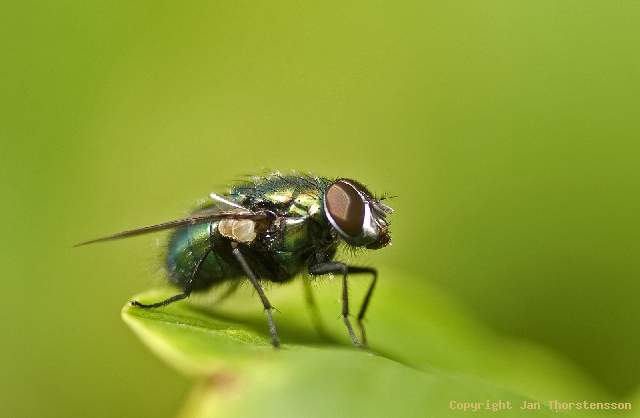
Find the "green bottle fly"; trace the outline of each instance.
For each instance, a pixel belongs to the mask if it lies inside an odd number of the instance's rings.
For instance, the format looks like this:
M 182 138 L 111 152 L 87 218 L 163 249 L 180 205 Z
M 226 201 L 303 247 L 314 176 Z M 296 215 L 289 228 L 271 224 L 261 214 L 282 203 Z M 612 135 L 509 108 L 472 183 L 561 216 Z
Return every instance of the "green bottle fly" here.
M 233 186 L 227 195 L 213 193 L 202 201 L 194 212 L 185 218 L 147 227 L 126 231 L 102 238 L 85 242 L 77 245 L 128 237 L 172 228 L 166 251 L 165 262 L 169 280 L 183 291 L 167 300 L 147 305 L 132 300 L 133 305 L 148 309 L 160 307 L 185 298 L 193 292 L 206 290 L 223 283 L 248 279 L 258 294 L 266 311 L 273 345 L 277 348 L 280 344 L 272 313 L 272 308 L 259 282 L 287 283 L 306 270 L 310 275 L 341 274 L 343 278 L 342 316 L 354 346 L 367 345 L 362 321 L 377 280 L 377 271 L 372 268 L 350 266 L 333 260 L 340 244 L 377 250 L 391 243 L 386 215 L 393 213 L 392 209 L 380 202 L 359 182 L 342 178 L 334 181 L 312 175 L 294 173 L 287 175 L 275 172 L 265 177 L 254 177 L 249 181 Z M 350 274 L 371 274 L 373 279 L 357 317 L 362 343 L 357 338 L 350 323 L 347 280 Z

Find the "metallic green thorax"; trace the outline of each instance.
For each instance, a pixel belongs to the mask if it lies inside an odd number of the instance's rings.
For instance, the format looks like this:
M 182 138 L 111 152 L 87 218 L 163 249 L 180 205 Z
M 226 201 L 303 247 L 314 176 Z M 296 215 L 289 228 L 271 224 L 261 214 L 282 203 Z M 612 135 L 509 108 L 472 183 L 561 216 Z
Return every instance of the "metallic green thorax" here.
M 323 195 L 331 180 L 305 175 L 283 175 L 275 173 L 267 177 L 255 177 L 252 181 L 235 186 L 224 197 L 253 212 L 270 211 L 276 216 L 266 230 L 259 232 L 253 241 L 237 244 L 259 279 L 277 282 L 285 282 L 292 279 L 318 257 L 331 259 L 337 248 L 340 240 L 329 226 L 323 209 Z M 182 287 L 190 278 L 196 264 L 209 246 L 214 244 L 214 250 L 206 257 L 194 283 L 194 290 L 207 288 L 222 282 L 232 280 L 244 275 L 231 255 L 231 239 L 222 235 L 218 229 L 220 220 L 176 229 L 170 237 L 165 260 L 170 279 Z M 203 199 L 194 213 L 217 211 L 226 211 L 212 198 Z

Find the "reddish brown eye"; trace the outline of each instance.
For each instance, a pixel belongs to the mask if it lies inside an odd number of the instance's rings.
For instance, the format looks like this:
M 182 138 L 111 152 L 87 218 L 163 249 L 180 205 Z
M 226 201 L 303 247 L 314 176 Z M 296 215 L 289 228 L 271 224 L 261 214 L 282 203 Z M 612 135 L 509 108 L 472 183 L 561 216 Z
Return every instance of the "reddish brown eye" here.
M 371 194 L 365 186 L 358 182 L 354 180 L 348 179 L 344 179 L 347 181 L 348 181 L 351 186 L 363 193 L 367 195 L 367 196 L 371 196 Z
M 325 196 L 326 210 L 335 223 L 343 232 L 352 237 L 360 235 L 363 229 L 363 225 L 365 213 L 365 203 L 362 198 L 356 190 L 351 184 L 338 180 L 327 188 Z

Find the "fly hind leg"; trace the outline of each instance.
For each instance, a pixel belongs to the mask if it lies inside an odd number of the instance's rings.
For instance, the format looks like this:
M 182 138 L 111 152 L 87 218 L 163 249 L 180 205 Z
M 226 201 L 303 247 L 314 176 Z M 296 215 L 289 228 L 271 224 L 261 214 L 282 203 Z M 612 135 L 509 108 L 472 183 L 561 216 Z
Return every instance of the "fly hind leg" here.
M 195 278 L 200 271 L 204 262 L 207 257 L 212 251 L 214 249 L 214 245 L 210 245 L 204 252 L 202 256 L 198 260 L 195 266 L 187 283 L 183 292 L 177 295 L 171 297 L 163 301 L 157 303 L 151 304 L 143 304 L 137 301 L 130 301 L 130 305 L 148 309 L 152 309 L 165 306 L 171 303 L 187 298 L 191 294 L 193 285 Z

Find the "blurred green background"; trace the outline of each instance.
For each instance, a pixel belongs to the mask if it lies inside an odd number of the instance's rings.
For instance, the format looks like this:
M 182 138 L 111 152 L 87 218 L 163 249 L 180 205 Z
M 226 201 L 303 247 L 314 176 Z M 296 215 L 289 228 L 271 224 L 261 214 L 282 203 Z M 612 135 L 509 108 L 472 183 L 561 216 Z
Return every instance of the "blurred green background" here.
M 640 219 L 640 25 L 640 4 L 635 2 L 543 1 L 526 3 L 501 0 L 484 2 L 264 2 L 30 2 L 3 2 L 0 6 L 0 165 L 2 253 L 0 400 L 3 416 L 173 416 L 191 384 L 150 355 L 120 320 L 120 309 L 132 295 L 155 284 L 154 236 L 89 247 L 71 248 L 79 241 L 175 218 L 213 190 L 224 191 L 228 182 L 268 169 L 309 171 L 330 177 L 347 176 L 368 184 L 373 191 L 394 194 L 393 246 L 368 257 L 366 263 L 403 269 L 442 287 L 499 332 L 547 345 L 587 372 L 613 392 L 622 396 L 635 392 L 640 382 Z

